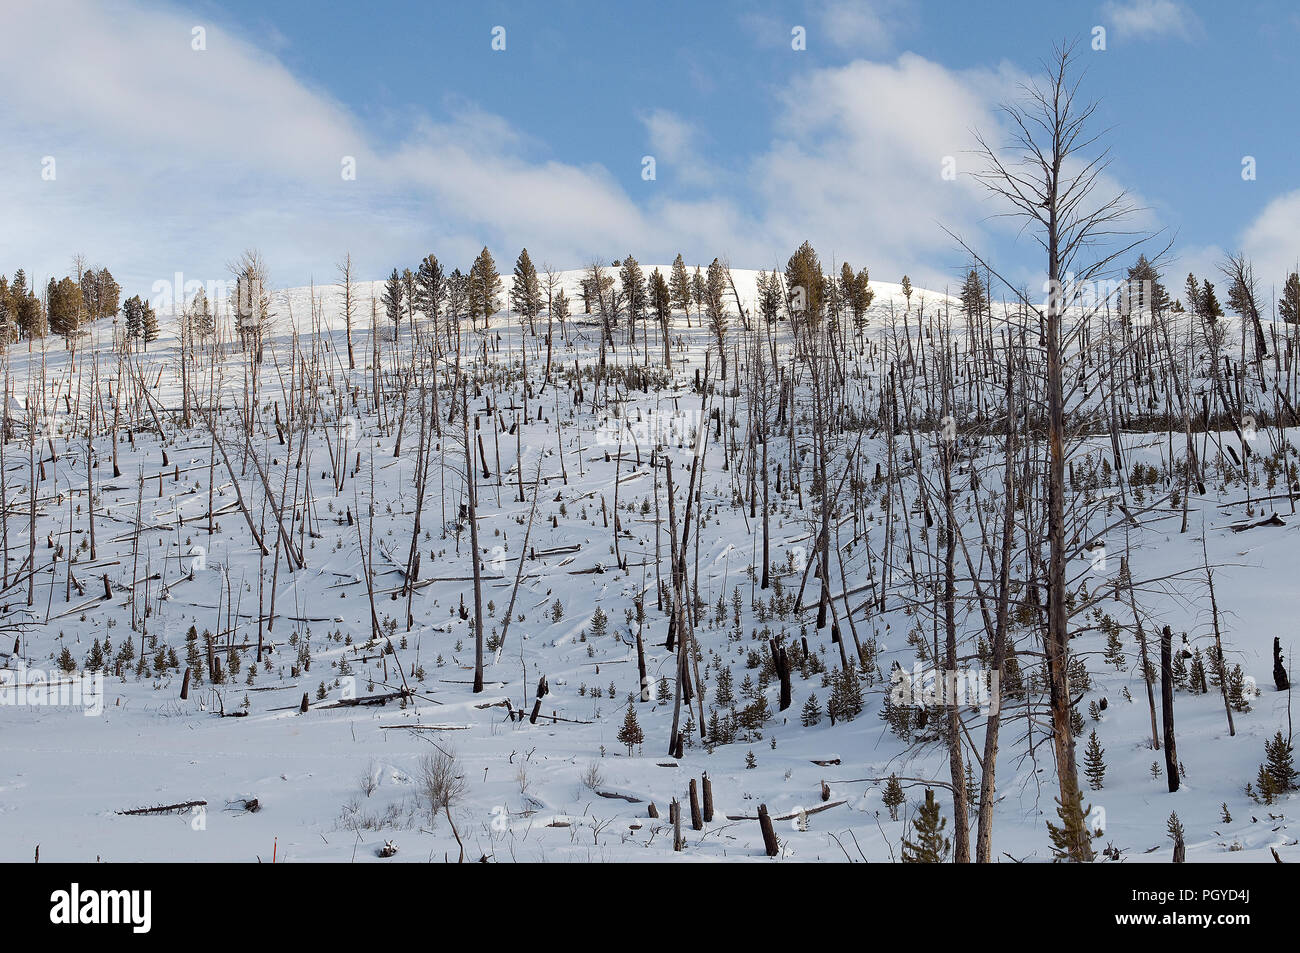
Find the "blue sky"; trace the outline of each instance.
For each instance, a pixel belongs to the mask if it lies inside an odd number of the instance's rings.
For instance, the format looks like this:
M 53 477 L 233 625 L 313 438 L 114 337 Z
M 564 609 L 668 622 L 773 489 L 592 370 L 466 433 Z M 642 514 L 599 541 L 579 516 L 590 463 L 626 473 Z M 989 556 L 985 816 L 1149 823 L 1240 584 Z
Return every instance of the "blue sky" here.
M 379 277 L 430 252 L 461 266 L 485 242 L 505 265 L 527 244 L 534 259 L 569 268 L 631 252 L 644 262 L 726 256 L 735 267 L 771 267 L 806 236 L 828 261 L 848 260 L 886 281 L 950 282 L 967 260 L 937 223 L 967 235 L 1019 282 L 1036 280 L 1034 247 L 988 216 L 994 210 L 965 172 L 974 127 L 1000 138 L 996 109 L 1062 37 L 1080 38 L 1085 93 L 1098 100 L 1114 154 L 1110 181 L 1149 208 L 1138 224 L 1175 235 L 1174 288 L 1189 269 L 1208 274 L 1226 250 L 1247 250 L 1265 283 L 1280 282 L 1300 254 L 1300 200 L 1294 96 L 1300 14 L 1284 2 L 1221 4 L 1150 0 L 1065 5 L 1024 2 L 985 4 L 828 0 L 804 3 L 376 3 L 363 6 L 238 0 L 91 4 L 56 0 L 17 11 L 0 42 L 0 123 L 13 133 L 0 146 L 0 269 L 48 277 L 80 250 L 141 289 L 177 271 L 208 281 L 247 245 L 263 249 L 278 284 L 332 281 L 335 262 L 349 250 L 366 276 Z M 956 160 L 958 181 L 942 181 L 939 167 L 948 154 Z M 1257 161 L 1257 179 L 1243 182 L 1240 163 L 1247 154 Z M 339 176 L 343 155 L 356 157 L 356 180 Z M 805 27 L 807 49 L 791 50 L 792 27 Z M 1105 51 L 1088 48 L 1096 26 L 1106 29 Z M 656 159 L 656 179 L 641 178 L 645 154 Z M 505 51 L 490 46 L 495 26 L 505 27 Z M 193 27 L 203 27 L 206 50 L 193 50 Z M 40 177 L 47 156 L 57 161 L 54 180 Z

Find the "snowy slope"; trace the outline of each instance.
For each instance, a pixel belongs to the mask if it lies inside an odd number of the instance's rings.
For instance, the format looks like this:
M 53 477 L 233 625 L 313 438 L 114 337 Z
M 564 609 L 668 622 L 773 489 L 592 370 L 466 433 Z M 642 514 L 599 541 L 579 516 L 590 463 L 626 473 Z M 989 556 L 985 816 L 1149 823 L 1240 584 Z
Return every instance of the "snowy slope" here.
M 632 607 L 647 592 L 646 642 L 651 681 L 672 673 L 664 613 L 654 607 L 655 497 L 649 463 L 609 444 L 607 412 L 571 405 L 567 387 L 532 394 L 519 437 L 484 438 L 491 477 L 479 487 L 488 633 L 499 631 L 521 550 L 530 503 L 517 500 L 518 474 L 545 476 L 529 549 L 559 552 L 529 560 L 504 649 L 488 655 L 485 692 L 472 694 L 473 639 L 457 608 L 470 602 L 468 536 L 442 532 L 460 518 L 462 452 L 451 433 L 439 442 L 423 526 L 421 579 L 409 632 L 399 594 L 413 508 L 415 433 L 409 429 L 396 457 L 391 422 L 361 412 L 342 490 L 334 489 L 328 450 L 318 442 L 300 472 L 274 439 L 282 369 L 265 371 L 257 411 L 267 428 L 254 442 L 278 488 L 285 479 L 312 520 L 303 570 L 274 577 L 275 617 L 264 626 L 270 664 L 249 680 L 253 652 L 242 650 L 239 673 L 224 685 L 196 684 L 183 702 L 178 670 L 105 677 L 98 716 L 73 707 L 5 705 L 0 712 L 0 860 L 73 860 L 268 860 L 375 861 L 384 841 L 397 842 L 395 861 L 456 858 L 461 840 L 468 860 L 764 860 L 757 805 L 781 816 L 821 805 L 824 782 L 836 807 L 777 825 L 784 858 L 796 861 L 897 858 L 906 820 L 890 820 L 876 777 L 946 778 L 946 752 L 934 745 L 910 752 L 877 716 L 888 683 L 882 674 L 868 687 L 866 710 L 851 722 L 803 728 L 798 715 L 810 692 L 828 698 L 820 675 L 794 678 L 794 704 L 748 741 L 667 756 L 672 701 L 635 703 L 645 743 L 630 755 L 616 736 L 638 682 Z M 112 477 L 109 435 L 96 436 L 97 555 L 91 560 L 86 541 L 84 416 L 57 410 L 62 396 L 87 387 L 96 352 L 105 381 L 118 374 L 107 325 L 93 330 L 75 361 L 60 346 L 9 355 L 15 400 L 61 432 L 41 484 L 32 607 L 25 582 L 3 596 L 27 621 L 19 652 L 0 664 L 49 673 L 64 646 L 82 666 L 95 639 L 111 638 L 114 654 L 132 638 L 129 582 L 139 579 L 147 655 L 174 648 L 184 669 L 187 629 L 224 633 L 233 619 L 235 644 L 257 643 L 259 604 L 270 606 L 272 559 L 258 559 L 222 460 L 212 461 L 206 429 L 168 427 L 165 448 L 144 422 L 117 448 L 121 477 Z M 1126 861 L 1168 861 L 1165 819 L 1175 809 L 1187 828 L 1189 860 L 1272 862 L 1269 847 L 1298 858 L 1286 802 L 1262 807 L 1243 796 L 1273 732 L 1288 729 L 1287 696 L 1272 689 L 1272 637 L 1291 655 L 1299 526 L 1284 499 L 1251 508 L 1257 518 L 1277 507 L 1288 525 L 1232 532 L 1248 488 L 1225 482 L 1190 500 L 1189 533 L 1179 533 L 1180 512 L 1157 507 L 1131 533 L 1133 578 L 1152 581 L 1140 594 L 1148 634 L 1166 623 L 1204 648 L 1211 629 L 1201 567 L 1202 537 L 1212 564 L 1228 659 L 1254 678 L 1261 692 L 1229 738 L 1219 694 L 1177 696 L 1178 748 L 1187 776 L 1177 795 L 1152 774 L 1145 692 L 1127 636 L 1123 668 L 1104 664 L 1105 636 L 1091 628 L 1071 643 L 1087 659 L 1093 685 L 1083 701 L 1109 701 L 1094 729 L 1106 750 L 1106 786 L 1086 796 Z M 698 544 L 701 660 L 712 708 L 719 666 L 731 667 L 737 694 L 764 628 L 808 641 L 831 668 L 840 650 L 806 618 L 756 614 L 755 535 L 714 446 L 701 493 L 706 519 Z M 1055 819 L 1050 745 L 1029 751 L 1023 715 L 1006 723 L 995 814 L 996 854 L 1049 860 L 1045 819 Z M 674 390 L 626 393 L 619 412 L 630 420 L 699 407 L 689 382 L 708 348 L 708 331 L 677 313 Z M 919 620 L 899 602 L 853 615 L 862 640 L 877 640 L 879 672 L 915 661 L 906 636 Z M 26 556 L 27 439 L 16 435 L 5 457 L 10 576 L 19 576 Z M 429 817 L 420 799 L 421 760 L 439 748 L 456 750 L 466 790 L 451 816 Z M 667 804 L 708 772 L 718 815 L 674 853 Z M 811 514 L 787 488 L 773 516 L 772 561 L 795 561 L 810 544 Z M 175 326 L 169 321 L 140 364 L 160 405 L 179 408 Z M 315 326 L 310 288 L 277 293 L 276 350 Z M 528 347 L 530 374 L 538 374 L 538 343 L 505 313 L 494 317 L 490 360 L 508 366 Z M 369 642 L 371 618 L 359 553 L 368 533 L 375 539 L 375 611 L 395 651 Z M 354 384 L 368 388 L 370 295 L 381 295 L 382 281 L 362 285 Z M 868 338 L 885 340 L 889 311 L 907 309 L 899 286 L 876 282 Z M 317 318 L 339 361 L 343 330 L 336 287 L 317 288 Z M 1094 573 L 1093 591 L 1114 581 L 1124 532 L 1107 534 L 1108 569 L 1079 554 L 1070 575 Z M 1122 440 L 1129 457 L 1158 467 L 1168 457 L 1166 435 L 1128 434 Z M 405 682 L 416 692 L 401 705 L 327 707 L 345 697 L 398 690 Z M 235 475 L 264 526 L 272 525 L 254 471 L 233 459 Z M 537 725 L 509 719 L 504 702 L 529 709 L 541 675 L 551 686 Z M 599 335 L 575 333 L 559 350 L 564 364 L 591 362 Z M 524 394 L 519 384 L 475 398 L 472 409 L 516 407 Z M 160 816 L 124 816 L 117 811 L 201 800 L 207 809 Z M 225 407 L 239 406 L 244 380 L 236 360 L 223 370 Z M 868 584 L 868 559 L 859 547 L 846 560 L 851 593 Z M 628 570 L 619 570 L 612 548 L 615 482 Z M 380 360 L 399 367 L 410 329 L 395 346 L 383 326 Z M 86 593 L 67 583 L 67 561 L 45 544 L 49 535 L 78 556 L 71 570 Z M 884 536 L 879 501 L 858 515 L 872 539 Z M 685 480 L 691 434 L 665 451 Z M 741 296 L 752 310 L 756 271 L 733 271 Z M 870 466 L 884 459 L 883 436 L 868 434 L 861 447 Z M 917 289 L 911 307 L 940 308 L 944 295 Z M 973 607 L 959 622 L 972 646 L 981 628 Z M 218 528 L 206 536 L 210 467 Z M 1113 598 L 1101 606 L 1127 625 L 1132 613 Z M 1030 632 L 1016 633 L 1024 665 L 1035 648 Z M 562 275 L 578 313 L 579 271 Z M 735 591 L 744 603 L 738 639 L 730 615 Z M 593 635 L 596 607 L 608 617 L 608 634 Z M 135 549 L 137 497 L 142 491 L 140 546 Z M 371 514 L 360 533 L 344 514 Z M 103 574 L 114 584 L 112 599 L 100 601 Z M 1109 454 L 1110 439 L 1097 437 L 1090 450 Z M 311 666 L 294 675 L 308 645 Z M 36 396 L 42 364 L 48 391 Z

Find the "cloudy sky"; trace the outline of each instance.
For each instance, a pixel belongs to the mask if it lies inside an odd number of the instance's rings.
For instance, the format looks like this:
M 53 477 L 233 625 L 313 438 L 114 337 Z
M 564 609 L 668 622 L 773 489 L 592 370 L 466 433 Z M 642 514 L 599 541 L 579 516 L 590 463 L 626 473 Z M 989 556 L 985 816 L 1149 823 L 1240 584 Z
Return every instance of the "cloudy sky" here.
M 1300 256 L 1300 186 L 1294 94 L 1300 17 L 1289 2 L 1199 3 L 1159 0 L 1067 4 L 818 0 L 806 3 L 384 2 L 353 4 L 243 0 L 80 2 L 6 2 L 0 57 L 0 271 L 24 267 L 37 281 L 65 272 L 76 251 L 110 267 L 131 293 L 180 271 L 188 281 L 223 278 L 227 263 L 246 247 L 261 248 L 278 286 L 334 281 L 336 262 L 349 251 L 366 278 L 414 264 L 429 251 L 462 268 L 485 243 L 505 267 L 525 245 L 535 260 L 563 268 L 634 253 L 642 262 L 727 257 L 735 267 L 772 267 L 809 238 L 827 263 L 847 260 L 879 279 L 942 286 L 969 261 L 940 225 L 963 234 L 1017 281 L 1036 281 L 1036 246 L 1007 226 L 970 176 L 974 130 L 1001 139 L 998 110 L 1061 38 L 1079 39 L 1085 86 L 1115 154 L 1108 184 L 1128 190 L 1147 209 L 1137 223 L 1175 239 L 1170 282 L 1176 290 L 1189 269 L 1207 275 L 1226 251 L 1245 250 L 1265 282 L 1279 284 Z M 1105 50 L 1092 50 L 1097 28 L 1104 29 Z M 1241 176 L 1248 155 L 1257 176 Z

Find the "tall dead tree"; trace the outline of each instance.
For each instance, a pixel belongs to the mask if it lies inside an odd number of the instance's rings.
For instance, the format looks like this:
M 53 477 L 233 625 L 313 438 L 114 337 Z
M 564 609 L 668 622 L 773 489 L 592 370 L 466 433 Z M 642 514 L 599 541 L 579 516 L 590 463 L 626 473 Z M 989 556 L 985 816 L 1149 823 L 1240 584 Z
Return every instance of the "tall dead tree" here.
M 477 523 L 477 478 L 473 458 L 473 445 L 471 441 L 468 420 L 468 378 L 463 378 L 462 383 L 461 401 L 462 419 L 462 431 L 465 453 L 465 475 L 474 596 L 475 650 L 475 669 L 473 690 L 475 694 L 483 692 L 483 615 L 481 570 Z
M 353 344 L 352 326 L 357 307 L 354 274 L 354 267 L 349 252 L 337 266 L 339 272 L 343 314 L 345 321 L 346 342 L 349 370 L 356 369 Z
M 1082 793 L 1079 786 L 1073 736 L 1069 728 L 1071 704 L 1068 676 L 1069 638 L 1066 601 L 1065 462 L 1065 392 L 1062 364 L 1063 321 L 1072 292 L 1103 277 L 1117 260 L 1142 242 L 1119 226 L 1135 209 L 1123 191 L 1109 196 L 1097 195 L 1110 160 L 1107 148 L 1091 159 L 1084 156 L 1099 144 L 1091 128 L 1098 103 L 1081 101 L 1074 66 L 1074 47 L 1062 43 L 1044 66 L 1046 76 L 1023 87 L 1024 103 L 1004 105 L 1002 112 L 1011 127 L 1011 141 L 1006 149 L 997 148 L 978 135 L 979 153 L 985 166 L 975 176 L 1006 208 L 1002 216 L 1024 221 L 1046 254 L 1047 299 L 1039 309 L 1046 362 L 1047 484 L 1048 503 L 1046 580 L 1049 597 L 1044 639 L 1060 805 L 1067 838 L 1066 853 L 1072 861 L 1090 861 L 1094 853 L 1083 820 Z M 996 274 L 982 258 L 978 262 Z

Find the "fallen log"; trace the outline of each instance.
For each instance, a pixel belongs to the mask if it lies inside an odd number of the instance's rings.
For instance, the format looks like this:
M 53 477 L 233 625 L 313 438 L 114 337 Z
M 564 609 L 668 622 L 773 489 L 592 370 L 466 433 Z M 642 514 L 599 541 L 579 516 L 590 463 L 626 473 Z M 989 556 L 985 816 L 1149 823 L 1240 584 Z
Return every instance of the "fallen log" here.
M 378 726 L 381 730 L 394 729 L 405 729 L 415 731 L 446 731 L 469 730 L 474 726 L 470 725 L 443 725 L 398 724 L 394 725 L 382 725 Z
M 1231 524 L 1229 528 L 1236 533 L 1245 531 L 1254 528 L 1268 526 L 1283 526 L 1287 525 L 1283 519 L 1275 512 L 1270 517 L 1256 521 L 1243 523 Z
M 194 800 L 184 802 L 118 811 L 114 813 L 125 816 L 143 816 L 180 813 L 196 807 L 206 807 L 207 800 Z
M 812 815 L 847 803 L 847 798 L 810 808 L 802 809 L 803 815 Z M 727 819 L 732 821 L 753 820 L 759 820 L 759 816 L 739 815 L 726 815 Z M 800 815 L 800 811 L 796 810 L 789 813 L 774 817 L 773 820 L 780 821 L 791 820 Z
M 390 701 L 412 696 L 410 691 L 398 690 L 393 692 L 347 699 L 341 699 L 328 705 L 318 706 L 323 709 L 328 709 L 342 707 L 369 706 L 380 706 L 385 705 Z

